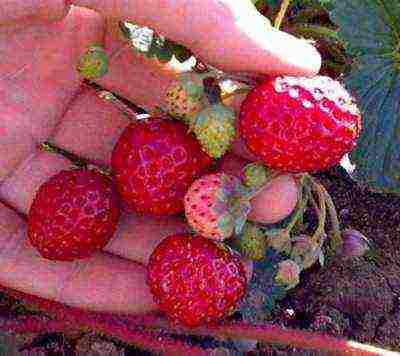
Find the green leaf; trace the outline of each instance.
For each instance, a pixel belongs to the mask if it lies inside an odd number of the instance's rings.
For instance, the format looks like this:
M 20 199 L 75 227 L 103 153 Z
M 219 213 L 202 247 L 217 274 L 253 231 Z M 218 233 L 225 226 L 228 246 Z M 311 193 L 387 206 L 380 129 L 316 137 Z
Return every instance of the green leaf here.
M 284 257 L 276 251 L 272 249 L 268 249 L 263 260 L 254 262 L 253 272 L 253 276 L 248 286 L 246 295 L 240 307 L 240 311 L 245 321 L 255 323 L 265 321 L 274 309 L 277 302 L 286 296 L 287 290 L 276 284 L 275 279 L 279 263 L 284 260 Z
M 334 5 L 334 10 L 330 12 L 332 20 L 340 27 L 339 36 L 344 40 L 348 52 L 354 56 L 354 62 L 351 72 L 345 78 L 346 87 L 354 93 L 358 101 L 363 117 L 363 130 L 356 149 L 351 153 L 351 158 L 356 165 L 355 178 L 379 191 L 400 193 L 400 46 L 400 2 L 396 0 L 335 0 Z
M 266 5 L 274 9 L 275 9 L 279 8 L 280 2 L 280 0 L 252 0 L 253 4 L 255 4 L 257 6 L 261 6 Z
M 17 345 L 14 338 L 10 335 L 4 333 L 0 333 L 0 356 L 9 356 L 18 355 L 20 354 L 18 350 Z

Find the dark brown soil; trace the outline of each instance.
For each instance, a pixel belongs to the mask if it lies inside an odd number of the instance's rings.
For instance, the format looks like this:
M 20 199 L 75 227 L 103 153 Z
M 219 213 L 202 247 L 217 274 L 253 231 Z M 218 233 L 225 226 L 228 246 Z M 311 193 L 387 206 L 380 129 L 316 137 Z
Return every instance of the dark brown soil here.
M 331 195 L 336 205 L 343 228 L 349 227 L 357 229 L 374 242 L 374 252 L 369 256 L 354 260 L 335 259 L 323 268 L 317 268 L 304 274 L 300 285 L 291 292 L 280 304 L 273 321 L 292 327 L 323 331 L 331 334 L 390 349 L 394 351 L 400 351 L 400 205 L 400 197 L 385 194 L 373 193 L 362 187 L 356 185 L 350 178 L 337 170 L 331 174 L 319 177 Z M 278 355 L 305 354 L 309 355 L 314 353 L 286 350 L 282 353 L 275 348 L 273 353 Z M 282 317 L 289 308 L 295 312 L 292 317 Z
M 375 248 L 373 254 L 356 260 L 332 260 L 323 268 L 316 267 L 302 275 L 302 283 L 280 302 L 273 316 L 267 316 L 266 320 L 286 326 L 311 330 L 317 330 L 386 348 L 396 351 L 400 350 L 400 198 L 383 194 L 373 193 L 357 185 L 340 171 L 337 170 L 330 174 L 319 177 L 332 196 L 339 212 L 343 228 L 350 227 L 357 229 L 373 241 Z M 250 354 L 291 355 L 316 355 L 320 353 L 259 345 L 258 351 Z M 107 355 L 141 355 L 140 351 L 133 348 L 127 348 L 114 340 L 115 351 L 111 345 L 105 344 L 111 352 Z M 78 345 L 96 349 L 103 343 L 110 342 L 90 334 Z M 4 313 L 9 308 L 15 309 L 19 305 L 9 305 L 4 300 L 0 305 L 0 312 Z M 86 354 L 98 355 L 93 350 Z M 290 315 L 286 312 L 291 309 L 293 311 Z M 80 341 L 75 339 L 73 345 Z

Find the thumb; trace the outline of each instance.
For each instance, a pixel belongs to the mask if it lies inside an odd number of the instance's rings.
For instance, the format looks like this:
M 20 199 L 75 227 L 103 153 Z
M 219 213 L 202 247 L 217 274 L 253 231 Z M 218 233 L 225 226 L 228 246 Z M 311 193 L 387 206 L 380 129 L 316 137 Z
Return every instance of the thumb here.
M 317 74 L 321 65 L 321 58 L 317 50 L 307 41 L 298 39 L 291 35 L 272 28 L 268 20 L 258 12 L 250 0 L 212 0 L 194 1 L 178 0 L 174 1 L 154 0 L 117 0 L 113 1 L 97 0 L 73 0 L 74 5 L 92 8 L 108 17 L 124 19 L 129 19 L 141 25 L 152 27 L 158 32 L 173 40 L 180 42 L 188 47 L 202 60 L 226 71 L 256 72 L 261 73 L 311 76 Z
M 271 26 L 269 20 L 259 13 L 250 1 L 227 1 L 215 1 L 215 11 L 210 14 L 199 11 L 193 13 L 198 15 L 190 21 L 197 26 L 194 36 L 194 42 L 193 51 L 206 61 L 228 71 L 240 71 L 266 73 L 273 75 L 313 76 L 319 72 L 321 65 L 321 57 L 315 47 L 305 40 L 299 39 L 290 34 L 278 30 Z M 207 24 L 201 25 L 206 20 Z

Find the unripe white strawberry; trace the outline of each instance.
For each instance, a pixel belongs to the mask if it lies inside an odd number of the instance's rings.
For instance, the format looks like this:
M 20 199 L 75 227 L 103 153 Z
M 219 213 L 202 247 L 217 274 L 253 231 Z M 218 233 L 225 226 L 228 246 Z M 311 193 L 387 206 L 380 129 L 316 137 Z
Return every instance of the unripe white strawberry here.
M 165 96 L 163 109 L 172 116 L 183 121 L 189 125 L 192 123 L 195 117 L 204 107 L 203 98 L 204 90 L 203 77 L 194 73 L 185 73 L 180 76 L 178 82 L 174 82 L 167 90 Z
M 243 189 L 245 189 L 238 178 L 234 176 L 221 173 L 217 173 L 204 176 L 194 182 L 186 194 L 184 201 L 186 218 L 191 227 L 203 236 L 211 239 L 220 241 L 230 237 L 233 233 L 241 230 L 245 222 L 247 214 L 250 210 L 250 203 Z

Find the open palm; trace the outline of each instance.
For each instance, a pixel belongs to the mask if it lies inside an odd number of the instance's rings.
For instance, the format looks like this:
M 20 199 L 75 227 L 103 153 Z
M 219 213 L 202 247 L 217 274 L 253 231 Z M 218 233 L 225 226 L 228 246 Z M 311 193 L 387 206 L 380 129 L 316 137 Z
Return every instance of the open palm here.
M 161 1 L 89 1 L 77 0 L 63 20 L 50 23 L 29 23 L 29 18 L 19 19 L 15 16 L 7 22 L 4 14 L 0 18 L 6 25 L 0 27 L 0 200 L 0 247 L 0 285 L 82 308 L 103 311 L 139 313 L 157 308 L 145 283 L 147 260 L 156 244 L 168 234 L 185 230 L 185 222 L 177 218 L 164 219 L 123 214 L 116 234 L 105 250 L 88 259 L 72 262 L 55 262 L 43 259 L 30 245 L 26 237 L 26 216 L 37 188 L 58 170 L 71 168 L 71 163 L 61 156 L 40 151 L 38 147 L 41 142 L 48 140 L 99 165 L 108 165 L 113 145 L 129 121 L 113 104 L 100 99 L 94 90 L 83 86 L 75 70 L 77 60 L 90 44 L 101 42 L 110 53 L 123 45 L 110 18 L 129 18 L 141 24 L 151 26 L 167 36 L 188 46 L 203 60 L 228 71 L 250 71 L 264 73 L 304 75 L 317 74 L 321 58 L 312 46 L 276 30 L 268 30 L 266 21 L 257 14 L 250 1 L 224 1 L 210 0 L 199 2 L 170 1 L 168 6 L 160 7 Z M 163 100 L 166 88 L 176 79 L 176 74 L 154 60 L 146 59 L 125 48 L 112 58 L 109 72 L 98 83 L 149 110 Z M 158 5 L 161 11 L 153 11 Z

